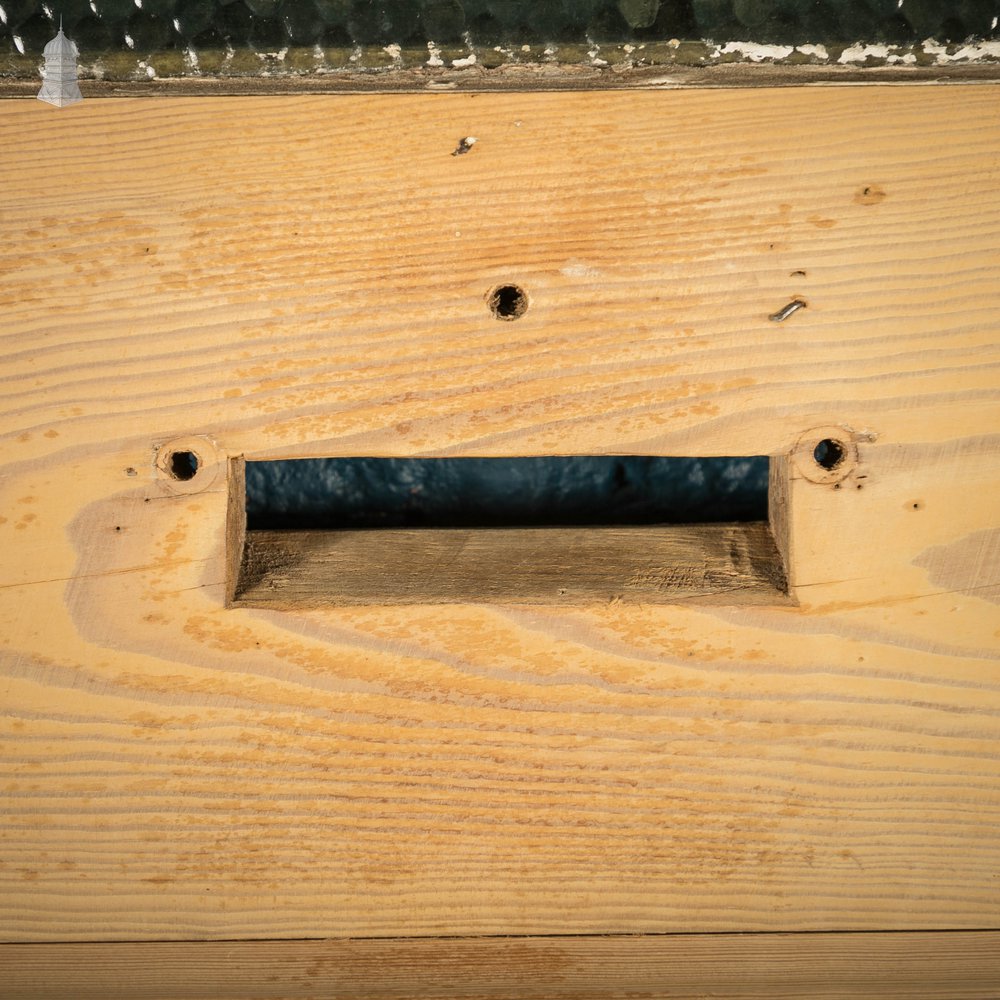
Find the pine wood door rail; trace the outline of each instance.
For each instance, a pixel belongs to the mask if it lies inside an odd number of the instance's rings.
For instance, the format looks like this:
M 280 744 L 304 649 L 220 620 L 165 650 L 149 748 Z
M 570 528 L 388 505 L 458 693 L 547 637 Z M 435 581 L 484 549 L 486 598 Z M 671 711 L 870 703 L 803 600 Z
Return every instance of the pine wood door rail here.
M 863 997 L 897 1000 L 995 1000 L 1000 974 L 998 932 L 949 932 L 802 934 L 736 934 L 474 938 L 412 938 L 309 941 L 184 941 L 0 945 L 0 963 L 7 996 L 21 1000 L 104 1000 L 111 995 L 122 1000 L 249 1000 L 255 998 L 294 1000 L 334 996 L 341 1000 L 455 1000 L 585 1000 L 624 997 L 657 1000 L 772 1000 L 782 996 L 814 1000 L 856 1000 Z
M 58 990 L 77 955 L 83 984 L 102 984 L 103 942 L 129 942 L 169 978 L 185 947 L 211 993 L 218 948 L 274 964 L 275 982 L 302 996 L 316 950 L 341 956 L 312 977 L 350 992 L 385 956 L 386 995 L 465 995 L 434 976 L 442 955 L 473 997 L 514 988 L 493 973 L 506 960 L 542 993 L 562 968 L 573 988 L 594 974 L 594 993 L 652 995 L 675 960 L 677 991 L 739 994 L 737 965 L 747 957 L 759 995 L 865 995 L 851 965 L 885 972 L 879 995 L 986 996 L 1000 921 L 1000 139 L 993 85 L 634 92 L 88 100 L 61 113 L 33 101 L 0 101 L 0 423 L 0 934 L 24 996 Z M 416 603 L 379 600 L 377 577 L 363 601 L 256 607 L 234 599 L 242 557 L 240 463 L 330 456 L 766 455 L 770 456 L 770 535 L 786 575 L 782 600 L 701 599 L 529 594 Z M 843 982 L 823 993 L 815 975 L 826 961 Z M 246 945 L 250 939 L 315 939 L 332 944 Z M 357 939 L 435 938 L 439 943 L 358 944 Z M 688 939 L 721 932 L 802 937 Z M 50 954 L 52 975 L 28 982 Z

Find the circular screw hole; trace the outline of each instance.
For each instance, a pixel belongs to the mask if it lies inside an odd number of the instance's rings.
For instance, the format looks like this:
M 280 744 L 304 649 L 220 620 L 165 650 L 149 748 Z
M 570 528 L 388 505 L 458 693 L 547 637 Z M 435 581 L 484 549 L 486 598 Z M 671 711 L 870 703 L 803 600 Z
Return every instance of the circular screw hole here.
M 172 478 L 181 481 L 190 481 L 196 474 L 199 467 L 199 459 L 193 451 L 175 451 L 169 456 L 168 469 Z
M 843 446 L 835 440 L 828 438 L 820 441 L 816 446 L 813 453 L 814 459 L 819 466 L 828 471 L 835 469 L 843 460 L 845 455 Z
M 488 301 L 489 307 L 497 319 L 511 321 L 520 317 L 526 312 L 528 305 L 527 295 L 521 288 L 515 285 L 502 285 L 497 287 L 489 294 Z

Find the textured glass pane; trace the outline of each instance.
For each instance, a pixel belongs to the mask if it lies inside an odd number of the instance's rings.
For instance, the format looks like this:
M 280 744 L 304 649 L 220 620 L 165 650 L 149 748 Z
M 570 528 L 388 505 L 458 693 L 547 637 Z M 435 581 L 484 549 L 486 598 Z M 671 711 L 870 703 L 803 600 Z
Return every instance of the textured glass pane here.
M 318 49 L 398 48 L 425 58 L 436 47 L 458 47 L 468 52 L 495 53 L 501 60 L 536 59 L 545 56 L 559 58 L 560 46 L 634 45 L 629 55 L 640 62 L 644 46 L 701 42 L 691 61 L 724 58 L 756 60 L 789 54 L 756 51 L 732 42 L 779 46 L 848 46 L 863 43 L 918 46 L 929 38 L 941 43 L 999 39 L 1000 0 L 631 0 L 234 0 L 15 0 L 0 0 L 0 46 L 13 56 L 39 54 L 62 20 L 68 36 L 78 44 L 83 64 L 110 50 L 142 56 L 184 51 L 196 59 L 200 51 L 224 50 L 278 52 L 284 61 L 286 48 Z M 366 64 L 357 55 L 349 68 Z M 577 52 L 563 52 L 565 58 L 577 59 Z M 799 56 L 816 57 L 809 48 Z

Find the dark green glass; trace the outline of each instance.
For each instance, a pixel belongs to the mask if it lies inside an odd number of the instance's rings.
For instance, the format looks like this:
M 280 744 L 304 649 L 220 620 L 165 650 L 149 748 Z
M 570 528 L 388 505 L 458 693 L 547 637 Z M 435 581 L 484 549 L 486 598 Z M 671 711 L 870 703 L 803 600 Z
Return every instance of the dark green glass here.
M 423 0 L 421 8 L 421 25 L 428 41 L 444 43 L 455 41 L 460 38 L 465 26 L 465 12 L 460 0 Z
M 212 25 L 215 16 L 216 6 L 214 0 L 181 0 L 176 10 L 175 15 L 180 28 L 180 33 L 185 39 L 190 40 L 196 38 Z
M 170 20 L 162 17 L 146 14 L 142 11 L 138 11 L 128 20 L 125 30 L 133 43 L 131 47 L 138 54 L 144 57 L 157 51 L 172 47 L 172 43 L 176 33 Z
M 539 46 L 551 43 L 561 45 L 662 43 L 674 39 L 702 45 L 700 58 L 694 48 L 694 63 L 714 60 L 712 46 L 731 41 L 797 45 L 807 42 L 832 46 L 831 61 L 840 54 L 836 47 L 878 42 L 915 46 L 918 56 L 924 39 L 955 43 L 1000 37 L 1000 0 L 142 0 L 139 8 L 134 0 L 48 0 L 48 16 L 38 0 L 0 0 L 0 38 L 8 51 L 38 56 L 62 17 L 67 34 L 77 42 L 84 60 L 112 48 L 149 54 L 161 48 L 227 45 L 238 51 L 269 46 L 383 47 L 396 43 L 404 49 L 425 50 L 428 42 L 451 46 L 469 43 L 482 50 L 483 65 L 495 65 L 510 57 L 510 50 L 528 44 L 536 59 Z M 661 45 L 655 58 L 668 59 L 671 50 Z M 243 62 L 241 72 L 252 71 L 253 63 Z M 578 49 L 565 58 L 580 59 Z
M 312 2 L 285 3 L 281 9 L 280 18 L 281 22 L 290 41 L 297 45 L 315 45 L 326 29 L 326 25 L 318 10 Z

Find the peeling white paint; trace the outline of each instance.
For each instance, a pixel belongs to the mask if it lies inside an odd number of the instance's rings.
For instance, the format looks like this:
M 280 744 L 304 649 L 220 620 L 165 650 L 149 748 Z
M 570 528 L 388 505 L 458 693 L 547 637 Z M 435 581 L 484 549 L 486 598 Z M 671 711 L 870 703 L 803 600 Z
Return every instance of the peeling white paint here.
M 804 44 L 796 47 L 796 51 L 802 54 L 824 60 L 829 60 L 829 53 L 825 46 L 821 44 Z
M 0 6 L 0 21 L 3 25 L 7 25 L 7 14 L 1 4 Z
M 441 49 L 434 41 L 428 41 L 427 46 L 429 57 L 426 62 L 426 65 L 432 67 L 439 67 L 444 66 L 444 61 L 441 55 Z
M 20 54 L 23 55 L 25 54 L 25 47 L 23 41 L 20 36 L 15 34 L 13 37 L 13 41 Z
M 608 62 L 599 56 L 601 49 L 599 44 L 587 37 L 587 41 L 590 46 L 587 54 L 590 60 L 591 66 L 607 66 Z
M 949 53 L 947 46 L 939 43 L 932 39 L 928 39 L 923 42 L 923 50 L 926 54 L 935 56 L 936 65 L 946 65 L 951 63 L 989 59 L 993 60 L 1000 59 L 1000 42 L 967 43 L 953 53 Z
M 134 39 L 126 32 L 124 35 L 124 40 L 128 48 L 134 50 L 135 46 Z
M 863 63 L 869 58 L 880 59 L 887 59 L 891 51 L 890 45 L 882 44 L 863 44 L 859 43 L 845 48 L 837 60 L 838 64 Z
M 189 44 L 184 51 L 184 60 L 186 68 L 190 71 L 194 73 L 200 72 L 200 68 L 197 54 L 193 46 Z
M 393 59 L 394 63 L 400 63 L 402 50 L 401 45 L 397 43 L 392 43 L 384 47 L 383 46 L 383 51 Z
M 455 68 L 460 68 L 471 67 L 477 63 L 477 55 L 473 52 L 466 57 L 452 60 L 452 66 Z
M 738 54 L 752 62 L 757 63 L 767 60 L 782 60 L 793 54 L 794 46 L 758 44 L 752 42 L 732 41 L 727 43 L 722 47 L 716 46 L 715 51 L 711 54 L 711 58 L 717 58 L 723 55 Z

